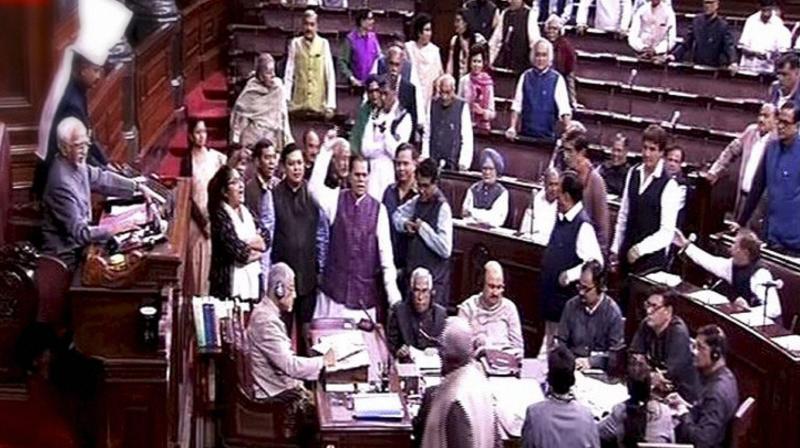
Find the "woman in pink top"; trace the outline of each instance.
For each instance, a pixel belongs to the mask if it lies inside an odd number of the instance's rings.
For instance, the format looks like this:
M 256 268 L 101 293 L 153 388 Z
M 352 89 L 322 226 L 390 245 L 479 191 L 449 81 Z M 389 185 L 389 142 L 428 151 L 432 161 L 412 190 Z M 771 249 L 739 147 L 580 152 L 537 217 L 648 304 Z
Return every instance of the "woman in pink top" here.
M 459 96 L 469 104 L 472 115 L 472 120 L 475 128 L 487 131 L 491 130 L 491 123 L 495 116 L 494 82 L 485 67 L 488 61 L 488 46 L 481 44 L 471 46 L 469 54 L 470 66 L 470 73 L 462 77 L 459 83 Z

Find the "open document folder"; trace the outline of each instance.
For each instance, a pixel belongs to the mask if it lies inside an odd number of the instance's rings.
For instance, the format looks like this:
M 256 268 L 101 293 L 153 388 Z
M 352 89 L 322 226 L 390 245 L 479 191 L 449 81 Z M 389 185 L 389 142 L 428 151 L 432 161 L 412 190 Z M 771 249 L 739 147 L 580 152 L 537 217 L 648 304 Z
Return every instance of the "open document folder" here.
M 402 403 L 397 393 L 364 393 L 353 395 L 353 416 L 357 419 L 403 419 L 404 413 Z
M 335 354 L 337 359 L 335 365 L 327 369 L 328 372 L 344 371 L 370 365 L 370 359 L 368 350 L 361 331 L 349 331 L 320 337 L 318 343 L 313 346 L 312 350 L 323 355 L 332 349 Z

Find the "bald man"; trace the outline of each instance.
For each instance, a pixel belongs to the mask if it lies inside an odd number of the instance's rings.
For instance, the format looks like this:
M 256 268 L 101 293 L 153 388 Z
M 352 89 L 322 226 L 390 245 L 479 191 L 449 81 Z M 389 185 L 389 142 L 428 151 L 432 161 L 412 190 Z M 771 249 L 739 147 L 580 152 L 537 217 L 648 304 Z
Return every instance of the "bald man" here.
M 424 424 L 424 432 L 421 436 L 423 448 L 459 448 L 463 447 L 478 448 L 492 448 L 502 446 L 502 440 L 487 379 L 480 366 L 472 357 L 473 347 L 473 333 L 469 323 L 459 317 L 449 317 L 446 321 L 444 330 L 441 338 L 442 344 L 439 350 L 442 361 L 442 373 L 444 377 L 440 386 L 426 390 L 421 410 L 415 422 Z
M 424 137 L 422 151 L 423 158 L 431 157 L 441 167 L 451 170 L 466 170 L 471 166 L 473 155 L 473 138 L 472 121 L 470 109 L 462 99 L 456 97 L 456 87 L 455 79 L 447 74 L 440 77 L 437 81 L 438 98 L 432 101 L 430 107 L 430 131 Z
M 520 319 L 516 305 L 503 295 L 505 286 L 503 269 L 497 261 L 489 261 L 484 267 L 484 282 L 483 291 L 468 298 L 458 306 L 458 316 L 463 318 L 469 322 L 475 334 L 475 348 L 483 348 L 498 349 L 510 354 L 521 358 L 524 350 Z

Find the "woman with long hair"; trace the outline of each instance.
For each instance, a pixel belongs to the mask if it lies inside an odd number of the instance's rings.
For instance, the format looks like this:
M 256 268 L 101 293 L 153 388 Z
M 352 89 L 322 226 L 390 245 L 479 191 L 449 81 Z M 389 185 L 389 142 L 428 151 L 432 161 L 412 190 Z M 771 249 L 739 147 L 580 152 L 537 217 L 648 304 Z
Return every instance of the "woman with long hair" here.
M 437 79 L 444 73 L 439 47 L 432 42 L 432 19 L 430 15 L 421 13 L 414 18 L 412 29 L 412 39 L 405 43 L 405 48 L 409 61 L 419 80 L 418 93 L 421 103 L 418 108 L 424 117 L 418 118 L 418 122 L 422 123 L 426 130 L 429 130 L 427 117 L 434 91 L 434 85 Z
M 188 135 L 189 151 L 182 161 L 181 176 L 191 178 L 191 215 L 189 237 L 192 244 L 187 257 L 187 268 L 185 278 L 185 291 L 190 295 L 207 295 L 209 290 L 208 282 L 211 257 L 210 223 L 208 209 L 208 185 L 211 178 L 218 169 L 226 164 L 227 159 L 225 155 L 207 147 L 208 134 L 206 126 L 203 120 L 190 119 L 188 125 Z
M 256 299 L 260 297 L 260 259 L 270 244 L 268 232 L 263 231 L 259 223 L 244 204 L 244 182 L 239 171 L 225 164 L 214 175 L 208 185 L 208 208 L 210 220 L 212 252 L 209 279 L 210 286 L 209 293 L 216 297 L 229 297 L 238 296 L 244 299 Z
M 629 399 L 614 406 L 611 413 L 600 422 L 598 428 L 601 441 L 604 446 L 616 446 L 620 448 L 636 448 L 640 442 L 657 443 L 674 443 L 674 429 L 670 409 L 666 404 L 656 401 L 651 396 L 650 370 L 644 362 L 633 362 L 628 369 L 627 384 Z
M 464 99 L 469 105 L 472 115 L 473 126 L 478 129 L 490 132 L 492 125 L 492 120 L 496 117 L 494 86 L 494 82 L 487 70 L 488 58 L 488 47 L 484 44 L 475 44 L 469 51 L 470 72 L 461 78 L 458 89 L 458 96 Z
M 461 78 L 470 72 L 470 67 L 471 49 L 478 44 L 486 44 L 486 38 L 480 34 L 471 29 L 465 17 L 467 11 L 462 8 L 455 13 L 454 25 L 456 34 L 451 38 L 448 59 L 446 69 L 446 73 L 452 75 L 456 80 L 456 88 L 460 86 L 459 82 Z

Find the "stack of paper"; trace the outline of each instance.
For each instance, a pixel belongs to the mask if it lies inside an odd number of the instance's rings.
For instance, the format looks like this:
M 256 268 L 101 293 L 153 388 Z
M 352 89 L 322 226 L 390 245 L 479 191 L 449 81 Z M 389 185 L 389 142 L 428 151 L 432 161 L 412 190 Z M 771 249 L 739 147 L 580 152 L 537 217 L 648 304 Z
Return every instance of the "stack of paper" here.
M 599 380 L 584 375 L 580 372 L 575 373 L 576 382 L 574 388 L 574 392 L 577 400 L 588 407 L 591 411 L 594 417 L 600 418 L 611 411 L 613 406 L 628 399 L 629 395 L 626 386 L 622 384 L 609 384 Z
M 749 326 L 754 327 L 772 325 L 776 323 L 768 317 L 765 317 L 763 313 L 763 309 L 760 308 L 755 310 L 751 310 L 746 312 L 731 314 L 732 317 Z
M 410 346 L 411 357 L 423 375 L 438 375 L 441 371 L 441 360 L 436 350 L 420 350 Z
M 786 350 L 791 352 L 800 353 L 800 335 L 791 334 L 793 335 L 789 335 L 772 338 L 773 343 L 774 342 Z
M 728 298 L 723 295 L 711 290 L 703 289 L 704 290 L 699 290 L 692 293 L 688 294 L 688 296 L 705 304 L 710 305 L 718 305 L 730 303 L 729 302 Z
M 354 408 L 353 415 L 355 419 L 402 419 L 404 414 L 402 404 L 398 393 L 366 393 L 364 394 L 354 394 L 353 399 Z
M 327 368 L 327 372 L 333 372 L 349 370 L 370 365 L 370 359 L 363 336 L 360 331 L 348 331 L 327 336 L 323 336 L 319 338 L 319 342 L 312 347 L 315 352 L 323 354 L 332 349 L 337 359 L 335 366 Z
M 672 287 L 675 287 L 682 283 L 681 277 L 677 275 L 662 271 L 658 271 L 647 275 L 645 278 L 654 282 Z

